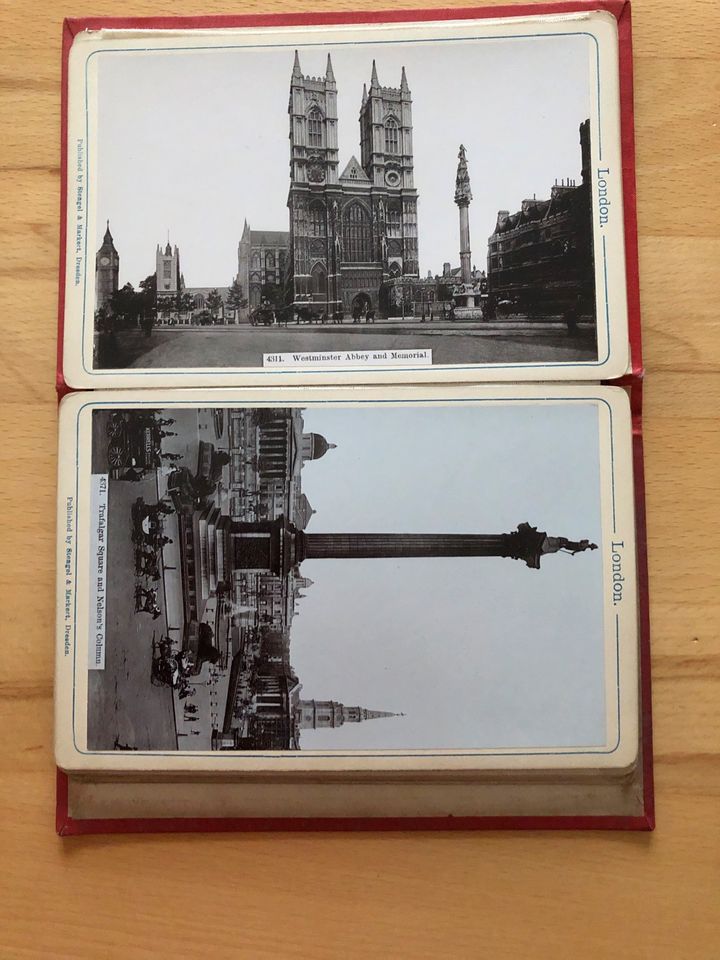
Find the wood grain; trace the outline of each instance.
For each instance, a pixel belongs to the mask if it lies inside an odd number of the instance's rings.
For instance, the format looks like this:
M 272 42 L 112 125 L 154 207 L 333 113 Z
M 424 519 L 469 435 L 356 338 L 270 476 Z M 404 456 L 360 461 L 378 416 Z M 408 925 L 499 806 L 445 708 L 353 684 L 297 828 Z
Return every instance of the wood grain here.
M 6 550 L 0 574 L 3 667 L 0 673 L 0 800 L 0 957 L 5 958 L 212 958 L 467 958 L 645 958 L 674 960 L 717 957 L 720 818 L 720 600 L 717 593 L 720 360 L 718 329 L 718 105 L 720 6 L 713 0 L 637 0 L 634 6 L 640 251 L 647 376 L 645 425 L 652 609 L 658 829 L 654 835 L 563 834 L 269 835 L 86 838 L 62 843 L 53 833 L 52 686 L 56 407 L 53 386 L 58 245 L 60 32 L 62 16 L 371 8 L 391 5 L 381 0 L 324 3 L 281 0 L 243 3 L 154 0 L 77 0 L 66 6 L 48 0 L 0 2 L 0 185 L 0 389 L 2 494 Z

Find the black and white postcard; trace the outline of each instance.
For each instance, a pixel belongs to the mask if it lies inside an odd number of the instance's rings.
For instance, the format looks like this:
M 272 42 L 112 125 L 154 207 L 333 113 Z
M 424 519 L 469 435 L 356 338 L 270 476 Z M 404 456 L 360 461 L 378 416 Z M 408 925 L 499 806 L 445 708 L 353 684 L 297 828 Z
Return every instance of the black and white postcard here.
M 87 32 L 75 38 L 69 65 L 64 377 L 74 387 L 297 384 L 309 376 L 315 383 L 605 379 L 626 373 L 628 358 L 616 25 L 612 16 L 598 12 L 563 16 L 433 23 L 205 30 Z
M 258 392 L 136 392 L 71 395 L 61 405 L 57 732 L 59 765 L 70 769 L 325 770 L 627 769 L 637 752 L 637 637 L 629 410 L 625 393 L 615 387 L 514 387 Z

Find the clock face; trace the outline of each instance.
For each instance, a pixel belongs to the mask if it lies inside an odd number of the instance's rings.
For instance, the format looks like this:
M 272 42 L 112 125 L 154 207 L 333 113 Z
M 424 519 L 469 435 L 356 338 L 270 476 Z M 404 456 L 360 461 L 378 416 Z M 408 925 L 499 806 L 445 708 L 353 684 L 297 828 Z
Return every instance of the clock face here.
M 390 187 L 395 187 L 399 185 L 401 179 L 400 175 L 398 171 L 394 169 L 388 169 L 385 174 L 385 178 L 386 184 Z
M 313 183 L 320 183 L 324 181 L 325 177 L 325 172 L 323 166 L 318 163 L 313 163 L 309 165 L 308 174 L 308 180 Z
M 106 256 L 102 256 L 100 260 L 100 263 L 102 266 L 106 266 L 110 264 L 110 258 Z

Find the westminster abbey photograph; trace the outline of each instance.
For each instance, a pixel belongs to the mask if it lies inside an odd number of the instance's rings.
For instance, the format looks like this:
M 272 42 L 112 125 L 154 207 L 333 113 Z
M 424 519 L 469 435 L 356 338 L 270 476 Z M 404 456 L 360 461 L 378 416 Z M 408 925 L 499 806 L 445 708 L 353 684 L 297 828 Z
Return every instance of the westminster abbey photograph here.
M 590 34 L 576 33 L 379 42 L 285 43 L 282 36 L 252 45 L 239 34 L 202 47 L 200 37 L 183 45 L 111 50 L 94 58 L 95 96 L 89 114 L 94 133 L 89 142 L 90 235 L 87 290 L 88 314 L 94 317 L 93 367 L 99 369 L 263 368 L 269 357 L 371 351 L 404 351 L 437 366 L 594 363 L 598 358 L 598 314 L 606 324 L 601 250 L 593 212 L 594 139 L 601 119 L 593 78 L 595 54 Z

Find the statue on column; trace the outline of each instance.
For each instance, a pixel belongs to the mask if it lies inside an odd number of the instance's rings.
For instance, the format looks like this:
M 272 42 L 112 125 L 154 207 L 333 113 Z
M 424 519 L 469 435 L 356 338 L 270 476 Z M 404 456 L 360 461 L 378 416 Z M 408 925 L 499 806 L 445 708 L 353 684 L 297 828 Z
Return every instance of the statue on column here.
M 546 536 L 541 546 L 541 553 L 546 554 L 560 552 L 565 552 L 574 555 L 581 552 L 598 549 L 597 545 L 586 539 L 579 541 L 573 541 L 563 537 L 558 537 Z
M 472 198 L 469 173 L 464 145 L 461 144 L 458 155 L 459 162 L 456 176 L 455 199 L 455 203 L 459 205 L 467 205 L 471 202 Z

